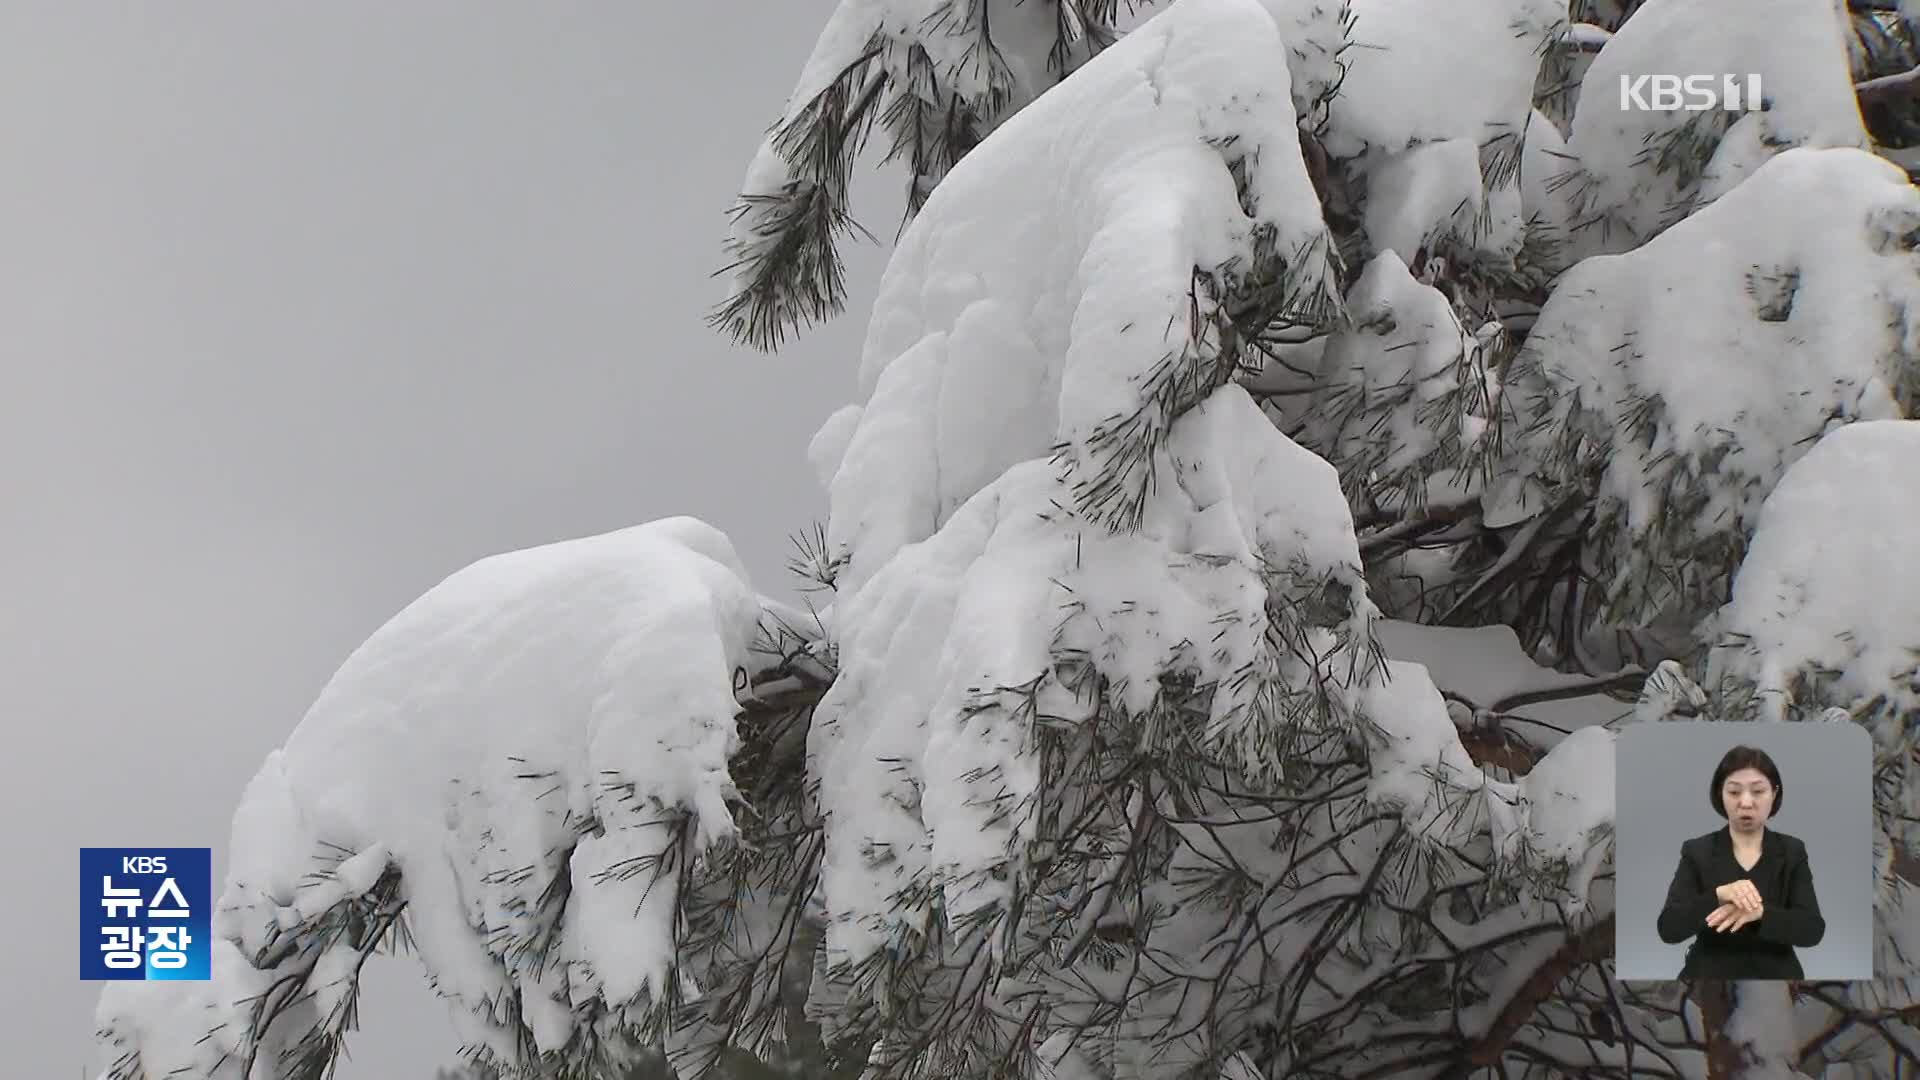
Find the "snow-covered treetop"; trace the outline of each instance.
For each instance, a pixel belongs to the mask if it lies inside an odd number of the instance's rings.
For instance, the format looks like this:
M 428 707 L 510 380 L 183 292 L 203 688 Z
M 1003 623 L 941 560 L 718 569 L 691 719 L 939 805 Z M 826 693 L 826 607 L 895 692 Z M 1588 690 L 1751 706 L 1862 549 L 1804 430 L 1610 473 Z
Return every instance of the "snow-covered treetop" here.
M 1112 523 L 1137 522 L 1147 496 L 1150 460 L 1176 416 L 1230 377 L 1240 361 L 1235 322 L 1253 312 L 1315 325 L 1331 318 L 1338 297 L 1337 266 L 1300 151 L 1285 42 L 1257 0 L 1183 0 L 1129 35 L 1088 69 L 1024 110 L 995 135 L 993 149 L 956 167 L 904 235 L 882 279 L 859 371 L 865 411 L 835 418 L 816 446 L 819 465 L 832 470 L 829 541 L 848 565 L 839 588 L 853 592 L 903 545 L 924 538 L 969 498 L 1015 463 L 1060 451 L 1073 474 L 1076 506 Z
M 789 328 L 838 315 L 846 301 L 837 243 L 857 228 L 846 204 L 850 172 L 875 124 L 886 128 L 893 157 L 903 158 L 909 169 L 908 211 L 916 212 L 951 168 L 999 125 L 1114 41 L 1117 3 L 1098 0 L 1022 3 L 1005 0 L 840 0 L 778 119 L 771 127 L 745 177 L 726 248 L 731 258 L 728 298 L 712 318 L 738 339 L 764 349 L 777 346 Z

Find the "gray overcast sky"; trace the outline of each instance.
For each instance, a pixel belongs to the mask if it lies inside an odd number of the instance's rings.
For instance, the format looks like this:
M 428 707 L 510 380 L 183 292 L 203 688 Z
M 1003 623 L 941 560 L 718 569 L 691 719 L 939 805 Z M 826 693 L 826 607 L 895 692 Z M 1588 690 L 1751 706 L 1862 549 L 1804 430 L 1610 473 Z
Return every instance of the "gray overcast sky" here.
M 728 530 L 764 590 L 781 591 L 789 536 L 825 513 L 803 450 L 818 422 L 853 393 L 854 359 L 883 254 L 869 245 L 856 253 L 850 314 L 771 358 L 733 348 L 701 321 L 717 297 L 723 215 L 761 131 L 782 103 L 833 1 L 520 4 L 411 0 L 404 4 L 205 1 L 191 5 L 0 0 L 0 708 L 10 736 L 4 785 L 6 961 L 0 1003 L 8 1078 L 77 1077 L 88 1062 L 96 985 L 77 981 L 76 848 L 86 845 L 213 845 L 219 874 L 232 805 L 264 754 L 284 739 L 338 663 L 381 622 L 455 568 L 487 554 L 688 512 Z M 424 1080 L 454 1049 L 442 1006 L 392 962 L 371 980 L 365 1026 L 343 1080 Z M 897 175 L 867 176 L 861 221 L 885 237 L 897 222 Z

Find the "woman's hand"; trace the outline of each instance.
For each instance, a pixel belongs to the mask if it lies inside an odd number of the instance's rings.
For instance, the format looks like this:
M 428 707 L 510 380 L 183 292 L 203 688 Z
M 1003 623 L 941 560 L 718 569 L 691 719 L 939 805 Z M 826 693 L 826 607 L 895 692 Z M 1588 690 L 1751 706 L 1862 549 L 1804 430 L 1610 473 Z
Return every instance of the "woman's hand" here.
M 1743 879 L 1719 886 L 1715 891 L 1716 898 L 1724 904 L 1732 904 L 1743 911 L 1756 912 L 1760 910 L 1762 902 L 1756 887 L 1748 880 Z
M 1709 928 L 1719 932 L 1732 932 L 1760 919 L 1763 913 L 1762 909 L 1746 910 L 1734 903 L 1730 902 L 1722 905 L 1707 917 L 1706 923 Z

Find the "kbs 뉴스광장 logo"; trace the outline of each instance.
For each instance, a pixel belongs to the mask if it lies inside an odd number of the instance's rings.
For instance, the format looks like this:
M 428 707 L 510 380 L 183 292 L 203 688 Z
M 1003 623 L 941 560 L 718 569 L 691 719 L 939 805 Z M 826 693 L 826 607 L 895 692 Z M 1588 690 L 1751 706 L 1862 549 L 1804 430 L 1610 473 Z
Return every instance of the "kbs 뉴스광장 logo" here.
M 173 981 L 211 978 L 211 853 L 209 848 L 81 848 L 80 853 L 80 978 L 86 980 Z

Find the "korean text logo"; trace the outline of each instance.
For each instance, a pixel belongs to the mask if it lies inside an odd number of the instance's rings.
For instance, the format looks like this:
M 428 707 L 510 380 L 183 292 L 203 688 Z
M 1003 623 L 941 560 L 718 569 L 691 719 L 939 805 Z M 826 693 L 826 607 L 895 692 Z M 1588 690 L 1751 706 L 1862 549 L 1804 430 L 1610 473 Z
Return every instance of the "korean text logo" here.
M 84 980 L 208 980 L 211 975 L 211 860 L 209 848 L 83 848 L 80 852 L 80 977 Z
M 1620 76 L 1619 88 L 1621 111 L 1659 111 L 1760 110 L 1764 108 L 1761 76 L 1756 73 L 1743 76 L 1683 75 L 1671 74 Z

